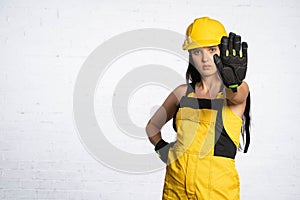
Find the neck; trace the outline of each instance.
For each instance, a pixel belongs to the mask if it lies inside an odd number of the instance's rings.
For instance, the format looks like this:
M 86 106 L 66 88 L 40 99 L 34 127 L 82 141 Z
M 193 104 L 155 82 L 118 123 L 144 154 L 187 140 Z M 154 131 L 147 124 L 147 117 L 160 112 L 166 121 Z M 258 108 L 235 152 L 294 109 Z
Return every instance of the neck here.
M 220 76 L 214 76 L 210 77 L 202 77 L 201 81 L 196 89 L 196 96 L 200 98 L 216 98 L 217 94 L 219 93 L 223 83 L 219 77 Z
M 201 82 L 201 84 L 203 91 L 208 91 L 206 92 L 217 90 L 215 89 L 219 90 L 220 89 L 222 85 L 222 81 L 218 75 L 216 76 L 202 77 Z

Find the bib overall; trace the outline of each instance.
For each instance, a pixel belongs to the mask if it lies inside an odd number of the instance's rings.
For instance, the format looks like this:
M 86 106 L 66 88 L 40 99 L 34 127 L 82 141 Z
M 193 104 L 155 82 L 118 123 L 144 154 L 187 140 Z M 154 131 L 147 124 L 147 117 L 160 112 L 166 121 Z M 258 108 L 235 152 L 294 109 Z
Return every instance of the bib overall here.
M 173 119 L 173 124 L 174 128 L 177 133 L 177 140 L 173 147 L 170 148 L 168 162 L 166 169 L 166 173 L 163 194 L 163 200 L 235 200 L 239 200 L 239 179 L 234 160 L 239 143 L 239 139 L 242 125 L 242 119 L 234 113 L 226 103 L 221 91 L 218 95 L 216 99 L 203 99 L 195 98 L 194 90 L 188 87 L 187 94 L 181 99 Z

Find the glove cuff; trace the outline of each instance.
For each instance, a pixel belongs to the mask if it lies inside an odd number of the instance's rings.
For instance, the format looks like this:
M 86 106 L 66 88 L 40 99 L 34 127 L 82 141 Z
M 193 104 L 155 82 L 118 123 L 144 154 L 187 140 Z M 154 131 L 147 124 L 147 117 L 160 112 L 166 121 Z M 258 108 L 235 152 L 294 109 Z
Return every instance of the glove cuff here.
M 239 87 L 239 84 L 235 84 L 233 85 L 229 85 L 229 87 L 233 92 L 237 92 L 237 88 Z
M 168 145 L 169 143 L 165 141 L 162 139 L 158 142 L 157 143 L 155 146 L 155 151 L 157 151 L 164 147 Z

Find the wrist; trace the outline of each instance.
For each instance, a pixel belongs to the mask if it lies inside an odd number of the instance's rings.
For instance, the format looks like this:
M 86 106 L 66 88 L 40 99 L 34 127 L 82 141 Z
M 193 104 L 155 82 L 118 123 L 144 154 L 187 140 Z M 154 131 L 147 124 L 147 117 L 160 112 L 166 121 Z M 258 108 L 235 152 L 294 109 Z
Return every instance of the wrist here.
M 235 93 L 236 91 L 237 93 L 237 89 L 239 86 L 239 84 L 232 84 L 234 85 L 229 85 L 228 88 L 232 90 L 231 91 Z
M 155 151 L 157 151 L 168 145 L 169 143 L 165 141 L 162 139 L 160 139 L 155 145 Z
M 226 99 L 230 101 L 233 104 L 240 104 L 244 103 L 248 95 L 249 91 L 249 90 L 248 86 L 246 82 L 242 82 L 242 84 L 235 89 L 237 89 L 236 92 L 233 92 L 232 89 L 226 87 L 225 90 L 225 95 Z

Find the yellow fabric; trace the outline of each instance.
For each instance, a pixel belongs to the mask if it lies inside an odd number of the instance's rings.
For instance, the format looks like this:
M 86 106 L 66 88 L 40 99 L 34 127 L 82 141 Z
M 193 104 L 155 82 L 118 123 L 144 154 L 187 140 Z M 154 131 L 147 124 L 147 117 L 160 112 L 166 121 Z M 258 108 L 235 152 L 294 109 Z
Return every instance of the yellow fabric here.
M 238 116 L 231 110 L 229 106 L 224 106 L 223 109 L 222 115 L 223 123 L 224 127 L 231 139 L 235 144 L 238 148 L 239 145 L 240 135 L 242 124 L 242 119 Z
M 199 154 L 201 151 L 201 155 L 206 154 L 211 150 L 214 144 L 214 128 L 217 111 L 214 110 L 202 109 L 183 108 L 179 108 L 176 118 L 177 130 L 177 140 L 176 144 L 177 148 L 192 154 Z M 183 134 L 187 132 L 190 134 Z
M 179 108 L 176 117 L 177 141 L 173 147 L 169 151 L 169 164 L 166 168 L 166 174 L 163 195 L 163 200 L 212 200 L 239 200 L 239 178 L 235 167 L 235 163 L 234 159 L 218 156 L 214 156 L 215 126 L 217 114 L 218 111 L 210 109 L 195 109 L 187 107 Z M 238 148 L 242 121 L 226 104 L 222 110 L 223 125 L 227 133 L 236 146 Z M 190 93 L 189 97 L 195 96 Z

